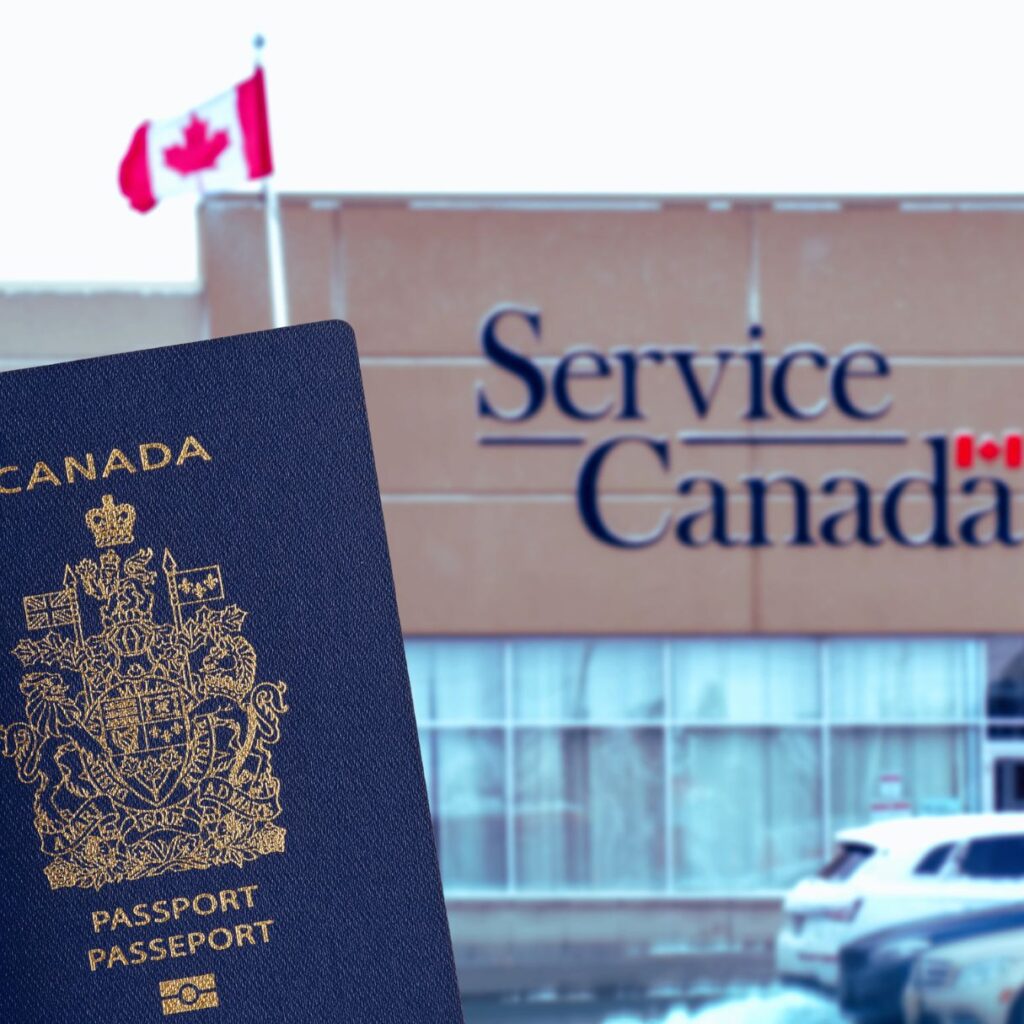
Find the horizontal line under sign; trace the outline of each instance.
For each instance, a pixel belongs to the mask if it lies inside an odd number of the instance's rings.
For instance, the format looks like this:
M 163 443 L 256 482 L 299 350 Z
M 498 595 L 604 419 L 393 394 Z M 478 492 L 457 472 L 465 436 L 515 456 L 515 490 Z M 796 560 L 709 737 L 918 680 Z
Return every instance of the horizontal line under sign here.
M 519 437 L 513 436 L 483 436 L 478 438 L 478 444 L 490 446 L 571 446 L 582 445 L 585 441 L 584 437 L 573 435 L 528 435 Z
M 681 441 L 690 445 L 736 445 L 759 446 L 780 445 L 803 446 L 843 445 L 847 446 L 866 445 L 901 445 L 907 443 L 909 437 L 904 433 L 893 432 L 885 433 L 764 433 L 752 434 L 724 432 L 720 433 L 682 432 L 679 436 Z

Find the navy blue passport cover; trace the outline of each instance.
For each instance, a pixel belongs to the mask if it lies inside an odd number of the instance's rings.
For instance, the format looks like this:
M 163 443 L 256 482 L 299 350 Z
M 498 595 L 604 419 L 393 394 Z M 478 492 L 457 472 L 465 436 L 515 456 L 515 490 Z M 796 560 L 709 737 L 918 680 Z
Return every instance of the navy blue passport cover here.
M 250 1022 L 456 1022 L 462 1020 L 433 841 L 353 333 L 345 323 L 330 322 L 0 374 L 0 721 L 0 875 L 3 883 L 0 1022 L 126 1024 L 168 1020 L 215 1024 Z

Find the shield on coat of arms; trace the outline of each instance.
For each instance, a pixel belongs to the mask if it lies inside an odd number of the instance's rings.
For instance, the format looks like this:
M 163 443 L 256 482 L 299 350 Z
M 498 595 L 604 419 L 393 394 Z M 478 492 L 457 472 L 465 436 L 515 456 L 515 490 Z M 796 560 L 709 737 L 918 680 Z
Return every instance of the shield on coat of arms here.
M 149 679 L 125 684 L 101 702 L 102 734 L 110 754 L 110 761 L 119 781 L 147 806 L 161 806 L 178 787 L 189 760 L 192 729 L 185 701 L 187 696 L 182 689 L 164 680 Z

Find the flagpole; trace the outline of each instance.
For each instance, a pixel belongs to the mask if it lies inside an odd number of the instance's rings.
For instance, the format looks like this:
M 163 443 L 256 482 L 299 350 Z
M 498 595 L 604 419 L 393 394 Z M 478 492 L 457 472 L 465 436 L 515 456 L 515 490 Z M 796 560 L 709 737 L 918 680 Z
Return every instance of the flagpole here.
M 269 294 L 273 327 L 278 328 L 287 326 L 289 322 L 288 301 L 283 242 L 278 195 L 273 185 L 272 174 L 262 180 L 262 187 L 265 218 L 265 236 L 267 251 Z M 258 69 L 263 64 L 262 53 L 266 39 L 258 33 L 253 40 L 255 65 Z

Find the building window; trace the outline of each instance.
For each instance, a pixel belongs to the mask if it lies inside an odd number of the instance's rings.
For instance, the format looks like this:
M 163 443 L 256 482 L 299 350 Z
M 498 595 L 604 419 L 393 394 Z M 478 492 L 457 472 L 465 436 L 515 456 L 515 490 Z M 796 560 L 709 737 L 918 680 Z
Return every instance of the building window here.
M 421 732 L 421 744 L 442 874 L 447 884 L 457 889 L 474 890 L 504 889 L 507 883 L 505 793 L 505 736 L 501 730 L 467 728 Z
M 511 664 L 511 708 L 516 721 L 527 723 L 604 722 L 620 723 L 641 720 L 659 720 L 665 715 L 660 644 L 644 640 L 538 639 L 510 642 Z
M 978 719 L 982 707 L 982 681 L 979 676 L 978 642 L 944 638 L 831 639 L 826 647 L 830 716 L 834 721 L 862 723 L 951 722 Z
M 502 646 L 498 643 L 474 641 L 406 641 L 406 652 L 420 731 L 421 749 L 441 868 L 447 886 L 461 890 L 504 890 L 508 881 L 506 818 L 506 743 Z
M 681 724 L 706 721 L 742 723 L 813 722 L 821 718 L 820 660 L 817 642 L 802 639 L 763 640 L 716 638 L 669 641 L 672 717 Z
M 956 813 L 978 809 L 978 797 L 970 769 L 979 759 L 976 728 L 914 728 L 885 726 L 877 728 L 836 728 L 833 735 L 831 773 L 832 819 L 836 829 L 864 824 L 872 815 L 873 806 L 884 808 L 887 803 L 905 803 L 915 813 Z M 884 777 L 895 778 L 898 784 L 898 794 L 887 794 L 880 780 Z
M 820 866 L 822 857 L 821 739 L 813 729 L 718 730 L 680 729 L 673 732 L 673 820 L 676 891 L 699 890 L 733 891 L 785 885 Z
M 435 641 L 408 640 L 406 644 L 406 654 L 418 721 L 434 724 L 442 723 L 501 724 L 505 718 L 502 645 L 492 641 L 447 640 L 442 642 Z
M 515 821 L 517 888 L 532 891 L 588 890 L 646 892 L 665 889 L 664 843 L 662 838 L 665 818 L 662 732 L 654 729 L 592 728 L 539 729 L 525 728 L 515 733 Z
M 864 823 L 894 807 L 925 814 L 978 809 L 985 690 L 982 640 L 952 638 L 560 638 L 488 639 L 410 638 L 407 651 L 440 862 L 448 894 L 640 894 L 731 893 L 783 887 L 820 866 L 836 829 Z
M 988 641 L 988 669 L 989 685 L 987 695 L 987 713 L 990 719 L 988 734 L 992 740 L 1024 740 L 1024 650 L 1019 637 L 996 637 Z

